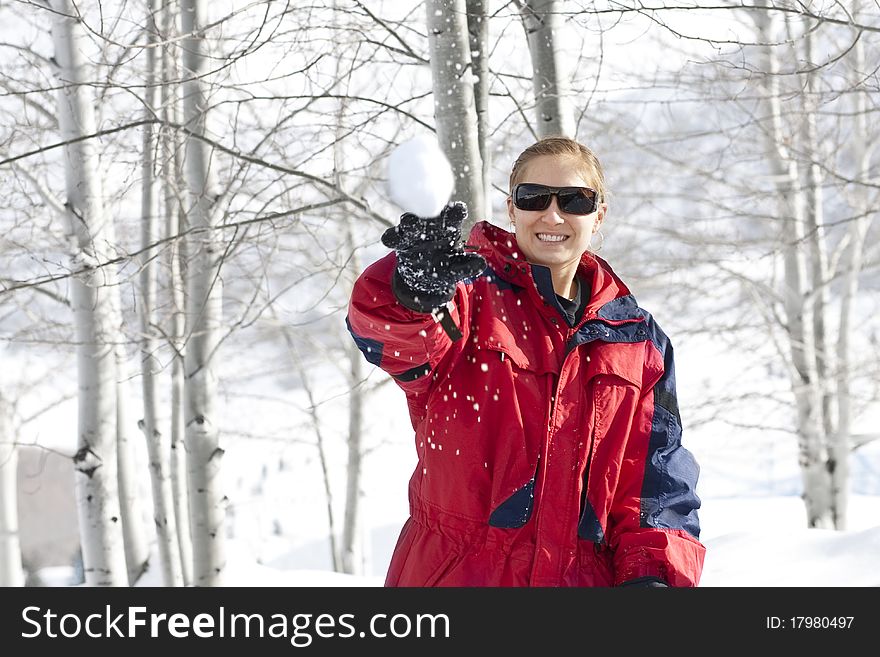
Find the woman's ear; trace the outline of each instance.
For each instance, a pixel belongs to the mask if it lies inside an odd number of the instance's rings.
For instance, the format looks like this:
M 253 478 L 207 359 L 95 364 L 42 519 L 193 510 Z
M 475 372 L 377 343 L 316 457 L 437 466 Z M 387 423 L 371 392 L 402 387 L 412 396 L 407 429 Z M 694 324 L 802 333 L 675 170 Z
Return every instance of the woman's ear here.
M 509 195 L 506 200 L 508 215 L 511 224 L 515 227 L 515 222 L 514 207 L 512 199 Z
M 594 226 L 594 232 L 600 229 L 601 224 L 604 220 L 608 208 L 607 203 L 599 203 L 597 209 L 598 214 Z

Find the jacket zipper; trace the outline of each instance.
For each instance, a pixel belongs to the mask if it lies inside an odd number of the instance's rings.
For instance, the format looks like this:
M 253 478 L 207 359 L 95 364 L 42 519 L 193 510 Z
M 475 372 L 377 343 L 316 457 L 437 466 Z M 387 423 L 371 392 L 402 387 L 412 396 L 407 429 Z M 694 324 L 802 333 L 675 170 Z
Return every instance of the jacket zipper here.
M 597 411 L 598 406 L 596 402 L 596 396 L 594 391 L 591 396 L 592 398 L 593 414 L 593 421 L 589 437 L 589 441 L 583 479 L 583 495 L 586 497 L 589 478 L 589 473 L 595 444 L 595 440 L 598 422 Z
M 597 430 L 597 406 L 595 394 L 592 394 L 593 417 L 593 421 L 589 437 L 589 441 L 586 460 L 584 470 L 582 476 L 582 492 L 580 502 L 580 507 L 578 517 L 578 527 L 580 523 L 586 510 L 586 506 L 588 493 L 588 488 L 590 477 L 590 469 L 595 445 L 595 441 Z

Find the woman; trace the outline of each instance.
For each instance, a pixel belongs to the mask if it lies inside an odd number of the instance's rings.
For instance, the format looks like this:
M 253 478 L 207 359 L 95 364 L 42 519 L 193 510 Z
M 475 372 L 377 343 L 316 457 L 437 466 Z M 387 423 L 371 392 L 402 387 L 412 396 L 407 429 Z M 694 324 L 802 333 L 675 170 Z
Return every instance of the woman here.
M 697 586 L 706 549 L 700 544 L 695 487 L 699 469 L 691 454 L 680 444 L 681 424 L 676 403 L 672 348 L 668 339 L 606 262 L 589 250 L 607 212 L 604 176 L 598 160 L 588 148 L 567 138 L 546 138 L 526 149 L 513 165 L 507 209 L 515 234 L 485 222 L 475 224 L 464 251 L 460 245 L 460 227 L 468 212 L 462 203 L 449 204 L 437 218 L 420 218 L 408 213 L 383 236 L 383 243 L 395 250 L 369 267 L 356 282 L 349 307 L 348 327 L 367 360 L 389 373 L 406 393 L 419 456 L 409 487 L 411 515 L 402 530 L 386 577 L 386 586 Z

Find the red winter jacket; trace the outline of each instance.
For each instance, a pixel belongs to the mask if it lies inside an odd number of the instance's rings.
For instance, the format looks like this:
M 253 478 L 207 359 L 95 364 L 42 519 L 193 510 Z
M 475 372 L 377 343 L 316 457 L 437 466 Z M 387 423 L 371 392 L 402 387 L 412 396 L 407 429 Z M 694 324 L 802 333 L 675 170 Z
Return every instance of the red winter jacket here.
M 577 274 L 591 294 L 578 326 L 569 327 L 556 300 L 548 267 L 524 263 L 513 234 L 483 221 L 475 226 L 468 241 L 488 260 L 484 274 L 458 284 L 451 314 L 463 337 L 453 341 L 431 315 L 414 312 L 397 302 L 390 285 L 397 258 L 392 252 L 367 268 L 355 285 L 346 322 L 365 359 L 389 373 L 406 393 L 419 461 L 409 485 L 410 516 L 402 530 L 387 573 L 386 586 L 609 586 L 644 577 L 656 577 L 673 586 L 697 586 L 706 549 L 699 541 L 698 500 L 695 490 L 699 467 L 680 441 L 681 424 L 676 401 L 672 346 L 666 336 L 602 258 L 584 254 Z

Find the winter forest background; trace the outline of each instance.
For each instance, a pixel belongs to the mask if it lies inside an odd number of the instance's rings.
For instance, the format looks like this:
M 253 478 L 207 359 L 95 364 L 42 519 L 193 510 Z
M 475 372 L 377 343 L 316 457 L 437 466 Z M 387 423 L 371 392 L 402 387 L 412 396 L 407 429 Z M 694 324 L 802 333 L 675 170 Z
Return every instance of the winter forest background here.
M 385 163 L 393 147 L 414 136 L 435 133 L 457 176 L 455 198 L 467 201 L 472 217 L 507 226 L 504 200 L 515 155 L 541 135 L 565 133 L 594 148 L 605 167 L 611 194 L 602 252 L 675 344 L 684 441 L 700 461 L 703 537 L 708 544 L 715 585 L 759 560 L 768 568 L 790 561 L 813 537 L 854 536 L 880 551 L 880 413 L 878 188 L 880 184 L 880 9 L 869 0 L 628 2 L 531 0 L 317 1 L 1 0 L 0 25 L 0 585 L 52 584 L 46 566 L 77 566 L 64 584 L 238 584 L 234 564 L 259 564 L 269 569 L 346 573 L 379 584 L 406 512 L 406 485 L 416 458 L 403 394 L 356 351 L 344 322 L 350 287 L 361 269 L 385 252 L 377 238 L 401 213 L 388 199 Z M 850 559 L 865 576 L 836 582 L 878 585 L 870 560 Z M 836 548 L 817 553 L 826 565 L 854 554 Z

